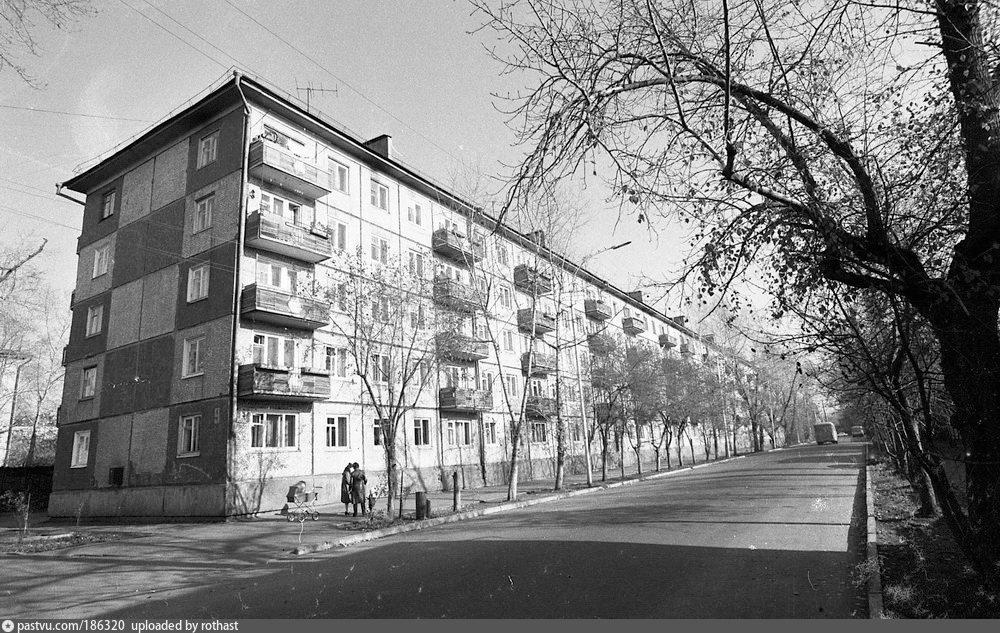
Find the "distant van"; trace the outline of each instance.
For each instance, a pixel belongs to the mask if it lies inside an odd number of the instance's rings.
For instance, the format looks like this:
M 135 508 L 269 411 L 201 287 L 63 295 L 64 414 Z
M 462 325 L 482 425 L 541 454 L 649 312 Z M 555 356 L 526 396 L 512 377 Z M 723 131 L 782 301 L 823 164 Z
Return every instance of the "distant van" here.
M 850 431 L 852 437 L 864 437 L 865 433 L 864 428 L 856 425 L 851 427 Z
M 818 445 L 821 445 L 827 442 L 838 443 L 836 427 L 833 423 L 819 423 L 814 425 L 814 437 Z

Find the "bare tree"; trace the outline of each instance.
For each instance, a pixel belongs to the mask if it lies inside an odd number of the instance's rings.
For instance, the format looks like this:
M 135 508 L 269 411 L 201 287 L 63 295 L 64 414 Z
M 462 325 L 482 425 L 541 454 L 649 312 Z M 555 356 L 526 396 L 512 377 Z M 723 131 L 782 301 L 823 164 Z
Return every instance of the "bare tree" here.
M 11 68 L 24 81 L 30 85 L 37 86 L 37 82 L 21 59 L 24 53 L 36 56 L 41 52 L 38 40 L 38 22 L 43 22 L 62 30 L 76 20 L 96 13 L 90 0 L 5 0 L 0 6 L 0 73 L 6 67 Z

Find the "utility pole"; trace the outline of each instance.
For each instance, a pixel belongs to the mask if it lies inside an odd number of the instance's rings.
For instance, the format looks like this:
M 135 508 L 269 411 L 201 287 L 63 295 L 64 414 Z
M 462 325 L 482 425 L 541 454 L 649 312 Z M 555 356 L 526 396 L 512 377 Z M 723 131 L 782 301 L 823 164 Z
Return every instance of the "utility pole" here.
M 19 382 L 21 371 L 25 364 L 32 359 L 31 357 L 15 350 L 0 350 L 0 358 L 10 359 L 17 361 L 21 361 L 16 368 L 10 407 L 11 407 L 6 437 L 5 442 L 2 466 L 6 467 L 10 465 L 8 462 L 16 412 L 17 398 L 19 387 Z

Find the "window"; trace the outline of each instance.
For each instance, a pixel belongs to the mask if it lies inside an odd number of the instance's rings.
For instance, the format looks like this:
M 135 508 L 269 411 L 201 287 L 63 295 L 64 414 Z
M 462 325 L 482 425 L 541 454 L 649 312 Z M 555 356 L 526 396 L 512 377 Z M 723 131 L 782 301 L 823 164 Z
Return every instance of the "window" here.
M 326 447 L 347 447 L 347 432 L 348 418 L 345 416 L 327 417 L 326 434 Z
M 331 158 L 329 162 L 329 166 L 333 181 L 333 186 L 335 190 L 345 194 L 349 192 L 349 168 L 341 163 Z
M 219 131 L 216 131 L 200 139 L 198 147 L 197 166 L 199 169 L 215 161 L 217 157 L 217 150 L 219 135 Z
M 424 258 L 423 254 L 415 251 L 408 251 L 408 268 L 410 275 L 422 278 L 424 277 Z
M 505 308 L 512 308 L 512 294 L 510 288 L 502 285 L 499 289 L 499 297 L 501 306 Z
M 97 366 L 92 366 L 82 369 L 81 390 L 80 400 L 93 398 L 96 392 Z
M 415 446 L 430 446 L 430 431 L 429 427 L 430 423 L 429 419 L 414 419 L 413 422 L 414 437 L 413 442 Z
M 297 418 L 295 414 L 253 414 L 251 425 L 251 448 L 292 448 L 296 446 L 296 434 Z
M 297 294 L 301 285 L 308 285 L 310 273 L 307 269 L 298 267 L 259 255 L 256 264 L 256 280 L 258 285 L 282 290 L 291 294 Z
M 388 420 L 375 420 L 373 423 L 373 444 L 376 446 L 381 446 L 383 443 L 383 423 L 388 424 Z
M 507 384 L 508 396 L 513 397 L 518 397 L 518 388 L 516 376 L 512 375 L 508 375 L 504 378 L 506 378 Z
M 496 430 L 497 424 L 496 422 L 485 422 L 484 425 L 485 438 L 484 439 L 485 443 L 490 444 L 497 444 L 497 434 Z
M 95 250 L 93 264 L 92 278 L 96 278 L 107 273 L 109 269 L 110 253 L 111 244 L 107 244 Z
M 371 260 L 384 264 L 388 264 L 389 247 L 389 243 L 387 239 L 377 236 L 372 236 L 371 245 Z
M 178 438 L 178 457 L 195 456 L 199 454 L 199 430 L 201 415 L 187 415 L 180 418 Z
M 97 305 L 88 307 L 85 335 L 88 337 L 96 335 L 101 332 L 103 323 L 103 305 Z
M 302 226 L 306 226 L 310 224 L 314 215 L 314 210 L 309 207 L 303 207 L 302 205 L 268 192 L 261 192 L 260 212 L 277 216 L 295 225 Z
M 254 364 L 261 366 L 280 368 L 292 368 L 295 364 L 295 340 L 271 335 L 255 334 L 253 338 L 252 353 L 252 359 Z
M 389 301 L 388 297 L 382 296 L 372 298 L 372 318 L 385 324 L 389 322 Z
M 347 225 L 341 222 L 334 222 L 331 231 L 335 249 L 340 252 L 347 252 Z
M 112 190 L 105 193 L 102 198 L 101 209 L 101 214 L 100 218 L 103 220 L 113 215 L 114 213 L 116 198 L 116 190 Z
M 531 429 L 531 441 L 537 443 L 541 443 L 546 441 L 546 424 L 543 422 L 533 422 Z
M 376 354 L 371 354 L 371 377 L 374 382 L 388 382 L 390 374 L 390 360 L 388 355 Z
M 422 225 L 422 210 L 421 205 L 416 203 L 412 203 L 408 208 L 407 217 L 408 221 L 417 225 Z
M 579 422 L 571 424 L 572 434 L 572 441 L 577 442 L 581 441 L 582 437 L 581 430 L 582 426 Z
M 447 423 L 447 436 L 449 445 L 458 446 L 466 446 L 472 444 L 471 426 L 470 422 L 465 420 L 449 420 Z
M 371 180 L 371 205 L 386 211 L 389 211 L 389 192 L 387 186 L 374 180 Z
M 513 339 L 514 341 L 513 333 L 508 330 L 504 330 L 503 335 L 504 347 L 505 351 L 514 351 L 514 346 Z
M 337 377 L 342 378 L 347 378 L 347 349 L 343 348 L 337 348 L 326 345 L 325 352 L 325 370 Z
M 188 277 L 187 300 L 188 304 L 208 297 L 209 278 L 210 268 L 209 264 L 206 263 L 189 269 Z
M 74 437 L 70 468 L 82 468 L 87 466 L 89 458 L 90 429 L 85 431 L 79 431 L 75 432 Z
M 211 227 L 215 201 L 215 195 L 211 194 L 196 201 L 196 206 L 193 225 L 193 233 L 198 233 Z
M 337 310 L 344 313 L 348 312 L 348 289 L 346 283 L 339 283 L 336 287 L 336 291 L 335 306 Z
M 508 252 L 506 246 L 502 245 L 497 245 L 497 258 L 500 264 L 505 266 L 508 265 Z
M 194 338 L 185 340 L 183 346 L 183 355 L 182 378 L 204 375 L 204 365 L 203 350 L 205 338 L 204 336 Z

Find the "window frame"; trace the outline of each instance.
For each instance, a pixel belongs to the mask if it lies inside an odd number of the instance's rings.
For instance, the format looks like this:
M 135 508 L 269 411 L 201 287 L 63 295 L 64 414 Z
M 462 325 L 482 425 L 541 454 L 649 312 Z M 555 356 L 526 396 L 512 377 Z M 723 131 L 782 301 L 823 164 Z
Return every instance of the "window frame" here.
M 341 162 L 333 157 L 329 157 L 329 166 L 332 179 L 332 185 L 335 191 L 344 194 L 350 195 L 350 167 Z M 342 184 L 342 187 L 338 186 Z
M 325 435 L 325 447 L 329 449 L 336 449 L 349 448 L 348 441 L 349 416 L 339 415 L 334 416 L 327 416 L 326 430 Z
M 430 438 L 430 418 L 414 418 L 412 422 L 413 434 L 413 445 L 420 447 L 431 447 Z
M 179 415 L 177 457 L 179 458 L 194 457 L 200 455 L 200 432 L 201 414 Z M 189 430 L 187 427 L 188 422 L 192 423 Z
M 250 433 L 250 449 L 263 450 L 298 450 L 298 414 L 289 412 L 263 412 L 251 414 Z M 276 429 L 276 435 L 272 433 L 271 418 L 277 418 L 278 427 Z M 288 444 L 289 432 L 289 422 L 291 422 L 291 435 L 293 442 Z M 269 441 L 272 437 L 277 441 L 273 444 Z M 259 443 L 255 443 L 257 439 L 255 435 L 259 436 Z
M 419 226 L 423 226 L 422 217 L 423 219 L 422 206 L 419 202 L 410 201 L 407 211 L 407 218 L 410 223 Z
M 100 217 L 102 221 L 111 217 L 114 215 L 117 196 L 117 189 L 112 189 L 102 194 Z
M 191 267 L 188 271 L 187 294 L 187 303 L 193 303 L 207 299 L 209 290 L 211 264 L 209 262 L 205 262 Z M 204 274 L 200 276 L 197 286 L 193 283 L 199 272 Z M 198 292 L 203 293 L 198 296 Z
M 389 186 L 374 178 L 370 178 L 371 190 L 370 202 L 372 207 L 388 212 L 390 211 L 390 205 Z M 385 206 L 382 206 L 383 198 Z
M 95 249 L 92 271 L 92 279 L 96 279 L 108 273 L 110 269 L 110 259 L 111 243 L 109 242 Z
M 205 375 L 203 345 L 206 338 L 205 334 L 193 337 L 184 339 L 183 344 L 182 357 L 181 378 L 183 379 Z M 190 367 L 192 359 L 196 362 L 193 369 Z
M 192 227 L 192 234 L 198 234 L 212 228 L 216 194 L 213 192 L 195 200 L 195 208 Z
M 81 377 L 80 400 L 90 400 L 96 397 L 97 387 L 97 365 L 92 365 L 81 369 Z
M 89 462 L 89 451 L 90 447 L 91 429 L 74 432 L 73 443 L 70 462 L 70 468 L 84 468 L 88 466 Z M 81 462 L 81 452 L 83 453 Z M 81 451 L 82 446 L 85 450 Z
M 88 305 L 85 327 L 85 338 L 100 335 L 103 329 L 103 320 L 104 304 Z
M 217 129 L 199 138 L 196 165 L 196 169 L 200 169 L 214 163 L 218 158 L 218 143 L 220 134 L 220 130 Z

